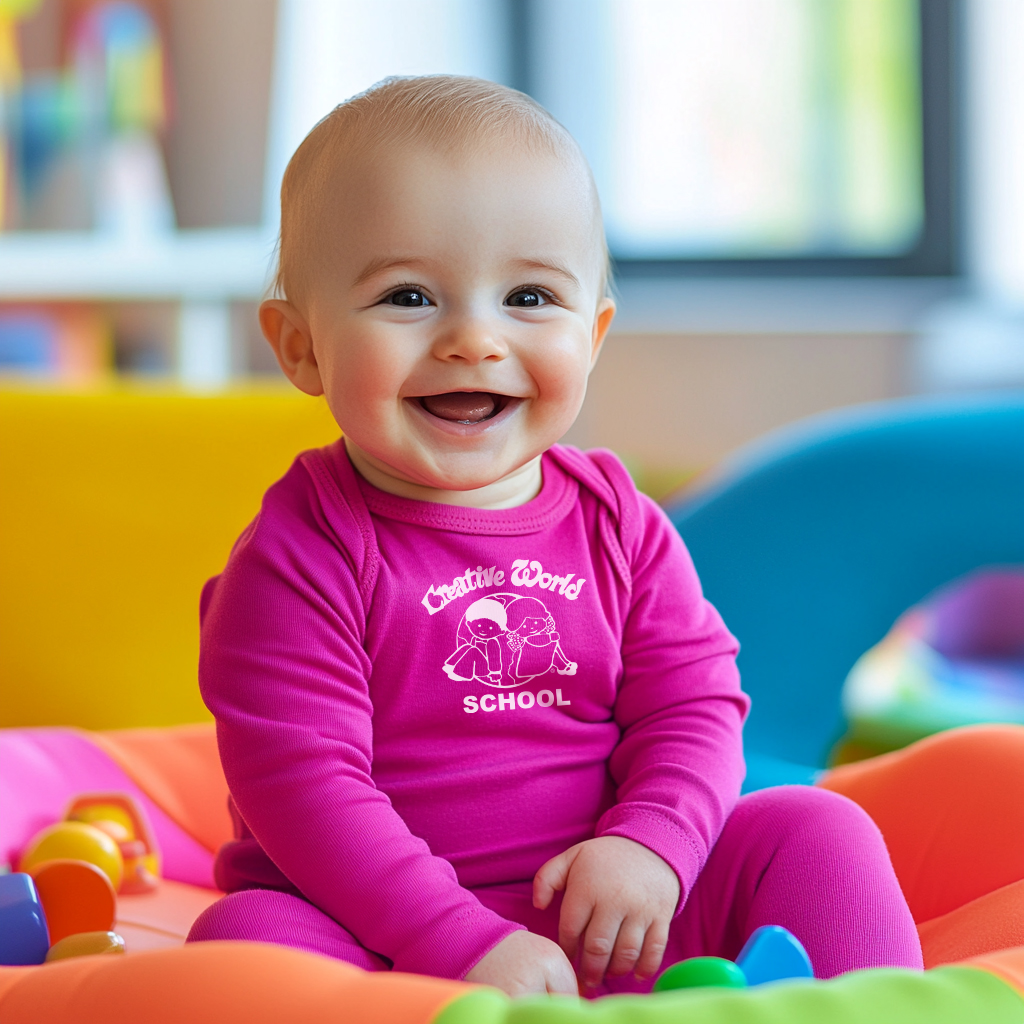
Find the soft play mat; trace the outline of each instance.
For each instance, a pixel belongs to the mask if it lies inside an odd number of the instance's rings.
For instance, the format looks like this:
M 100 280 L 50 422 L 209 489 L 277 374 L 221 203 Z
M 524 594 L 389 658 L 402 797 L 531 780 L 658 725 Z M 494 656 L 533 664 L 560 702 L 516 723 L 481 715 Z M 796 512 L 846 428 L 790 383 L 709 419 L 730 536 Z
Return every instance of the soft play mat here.
M 871 753 L 896 749 L 923 737 L 952 727 L 984 722 L 1024 723 L 1024 568 L 1016 567 L 976 572 L 950 584 L 901 616 L 886 637 L 858 660 L 845 682 L 842 700 L 849 727 L 843 749 Z
M 85 957 L 36 968 L 0 968 L 0 1016 L 6 1024 L 98 1024 L 120 1019 L 138 1024 L 285 1024 L 605 1024 L 943 1024 L 1019 1024 L 1024 1017 L 1024 950 L 983 957 L 963 965 L 923 973 L 879 969 L 855 972 L 829 982 L 780 983 L 749 990 L 691 989 L 645 996 L 611 996 L 592 1002 L 561 997 L 532 997 L 512 1002 L 495 990 L 411 975 L 366 972 L 336 961 L 278 947 L 238 943 L 203 943 L 183 948 L 115 958 Z
M 108 1024 L 113 1018 L 143 1023 L 254 1024 L 291 1021 L 360 1024 L 650 1024 L 683 1020 L 697 1024 L 804 1022 L 923 1024 L 1008 1024 L 1024 1020 L 1024 789 L 1024 729 L 1014 726 L 987 726 L 944 732 L 901 751 L 830 772 L 821 783 L 863 805 L 882 830 L 923 941 L 926 973 L 882 969 L 856 972 L 830 981 L 779 982 L 745 990 L 702 988 L 587 1001 L 541 997 L 512 1002 L 491 989 L 391 972 L 369 973 L 329 959 L 275 946 L 250 943 L 182 943 L 194 918 L 221 895 L 211 887 L 213 854 L 231 831 L 212 725 L 98 733 L 53 728 L 0 730 L 0 858 L 13 863 L 34 833 L 60 819 L 71 798 L 85 791 L 124 791 L 144 808 L 162 852 L 162 879 L 155 893 L 119 896 L 116 929 L 127 940 L 128 956 L 86 956 L 36 966 L 0 968 L 0 1019 L 6 1024 Z

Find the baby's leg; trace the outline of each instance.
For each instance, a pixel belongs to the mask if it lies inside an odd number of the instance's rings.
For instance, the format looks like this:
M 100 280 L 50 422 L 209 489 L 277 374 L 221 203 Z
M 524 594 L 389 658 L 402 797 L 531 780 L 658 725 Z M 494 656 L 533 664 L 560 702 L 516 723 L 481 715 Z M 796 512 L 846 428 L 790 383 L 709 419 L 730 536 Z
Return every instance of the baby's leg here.
M 666 964 L 687 956 L 716 955 L 734 959 L 751 933 L 760 925 L 782 925 L 794 933 L 807 948 L 817 977 L 830 977 L 853 969 L 883 966 L 922 968 L 922 956 L 917 931 L 892 867 L 881 834 L 867 814 L 851 801 L 815 787 L 787 786 L 759 791 L 740 798 L 692 891 L 684 910 L 673 924 Z
M 252 889 L 231 893 L 205 910 L 194 923 L 186 941 L 242 940 L 272 943 L 339 959 L 367 970 L 386 970 L 391 967 L 387 961 L 366 949 L 343 927 L 306 900 L 289 894 L 271 890 Z

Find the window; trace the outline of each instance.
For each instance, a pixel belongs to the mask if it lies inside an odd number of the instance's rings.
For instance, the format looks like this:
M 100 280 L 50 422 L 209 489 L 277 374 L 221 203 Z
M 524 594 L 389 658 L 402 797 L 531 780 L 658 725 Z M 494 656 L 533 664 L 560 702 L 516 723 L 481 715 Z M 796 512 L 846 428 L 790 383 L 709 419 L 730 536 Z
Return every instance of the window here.
M 912 274 L 943 274 L 955 271 L 953 111 L 953 0 L 513 0 L 511 34 L 516 82 L 553 112 L 578 138 L 594 168 L 603 202 L 610 247 L 623 274 L 639 271 Z
M 316 120 L 337 103 L 388 74 L 463 73 L 505 81 L 533 95 L 570 129 L 590 159 L 601 191 L 609 240 L 619 274 L 948 275 L 957 272 L 955 182 L 956 0 L 373 0 L 281 0 L 266 205 L 268 221 L 275 216 L 277 186 L 287 158 Z

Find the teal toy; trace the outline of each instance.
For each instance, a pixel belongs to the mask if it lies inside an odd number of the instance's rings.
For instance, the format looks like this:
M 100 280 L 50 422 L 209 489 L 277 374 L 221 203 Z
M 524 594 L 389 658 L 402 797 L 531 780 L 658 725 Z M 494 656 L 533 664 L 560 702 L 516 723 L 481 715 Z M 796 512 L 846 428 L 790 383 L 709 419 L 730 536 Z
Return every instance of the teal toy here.
M 19 966 L 40 964 L 44 962 L 50 945 L 48 929 L 44 911 L 32 878 L 27 874 L 18 872 L 0 876 L 0 965 Z
M 745 944 L 737 958 L 736 964 L 742 972 L 749 986 L 756 986 L 770 982 L 814 977 L 811 961 L 806 951 L 798 939 L 783 926 L 767 925 L 756 929 Z
M 681 989 L 705 987 L 741 988 L 747 987 L 747 980 L 741 969 L 730 960 L 711 956 L 705 956 L 686 959 L 667 968 L 658 978 L 653 987 L 654 993 Z

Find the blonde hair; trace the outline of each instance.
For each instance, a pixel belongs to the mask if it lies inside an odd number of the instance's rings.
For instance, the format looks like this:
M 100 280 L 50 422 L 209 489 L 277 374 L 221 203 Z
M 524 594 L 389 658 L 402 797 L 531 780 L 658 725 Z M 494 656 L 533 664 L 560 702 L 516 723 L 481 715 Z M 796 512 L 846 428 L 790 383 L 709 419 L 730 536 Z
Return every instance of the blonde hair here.
M 601 290 L 603 295 L 609 278 L 607 250 L 596 187 L 587 161 L 573 137 L 550 113 L 524 93 L 483 79 L 450 75 L 387 78 L 337 106 L 309 132 L 288 163 L 281 186 L 281 224 L 273 295 L 296 300 L 298 292 L 295 270 L 321 222 L 318 212 L 328 191 L 338 151 L 364 152 L 380 146 L 422 140 L 456 151 L 469 148 L 483 140 L 500 138 L 517 146 L 566 156 L 578 163 L 589 184 L 602 253 Z

